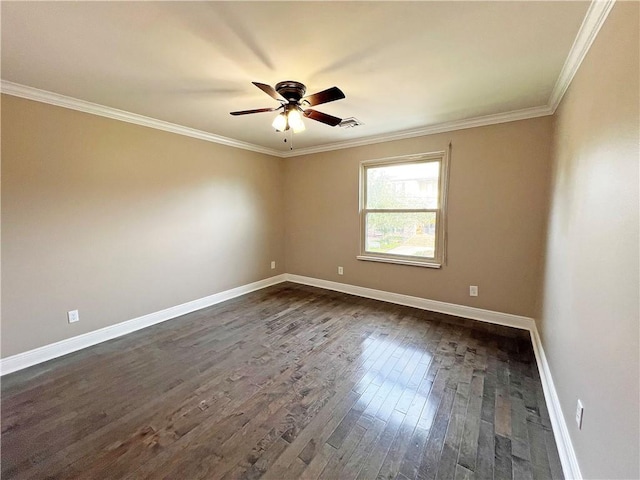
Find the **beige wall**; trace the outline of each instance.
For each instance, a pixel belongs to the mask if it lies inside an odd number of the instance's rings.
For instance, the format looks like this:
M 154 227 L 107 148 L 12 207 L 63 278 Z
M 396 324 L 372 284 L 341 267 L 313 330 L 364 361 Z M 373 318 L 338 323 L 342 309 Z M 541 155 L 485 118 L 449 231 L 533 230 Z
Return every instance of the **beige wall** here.
M 535 119 L 483 127 L 292 158 L 286 161 L 286 272 L 430 299 L 526 316 L 535 316 L 540 284 L 543 231 L 547 206 L 551 131 L 551 117 Z M 359 161 L 408 154 L 446 150 L 450 139 L 454 145 L 450 166 L 448 263 L 442 270 L 356 260 L 359 246 L 358 193 Z M 479 285 L 479 297 L 469 297 L 469 285 Z M 337 276 L 337 266 L 344 266 L 344 276 Z
M 553 152 L 554 170 L 541 330 L 543 343 L 578 460 L 584 477 L 590 479 L 639 478 L 639 408 L 640 349 L 639 340 L 640 313 L 639 304 L 639 104 L 639 2 L 617 2 L 576 75 L 557 113 Z M 578 430 L 573 417 L 578 397 L 583 401 L 585 410 L 582 430 Z
M 551 124 L 548 117 L 284 160 L 8 96 L 2 96 L 2 170 L 2 356 L 5 357 L 287 271 L 288 272 L 509 313 L 535 316 L 539 288 Z M 450 192 L 449 263 L 441 270 L 358 261 L 358 170 L 359 160 L 446 149 L 450 139 L 453 143 Z M 69 326 L 66 311 L 79 308 L 81 321 Z M 468 297 L 468 285 L 479 285 L 480 297 Z M 345 266 L 345 276 L 337 277 L 337 265 Z M 269 262 L 276 259 L 278 268 L 270 271 Z
M 2 353 L 5 357 L 276 274 L 286 272 L 464 305 L 539 318 L 541 336 L 584 478 L 639 478 L 639 324 L 639 91 L 638 2 L 617 2 L 555 116 L 384 143 L 283 160 L 3 95 L 2 101 Z M 358 261 L 358 164 L 363 160 L 446 149 L 450 139 L 453 143 L 450 180 L 448 264 L 441 270 Z M 577 430 L 572 416 L 579 397 L 586 405 L 583 430 Z M 80 309 L 81 322 L 69 326 L 65 312 Z M 481 288 L 477 299 L 467 296 L 471 284 Z M 337 276 L 337 265 L 345 267 L 345 276 Z M 275 272 L 268 267 L 271 259 L 279 263 Z
M 5 357 L 284 272 L 283 229 L 283 159 L 272 157 L 9 96 L 2 96 L 2 353 Z M 67 324 L 66 311 L 79 308 L 80 323 Z M 270 270 L 270 260 L 276 260 L 279 269 Z

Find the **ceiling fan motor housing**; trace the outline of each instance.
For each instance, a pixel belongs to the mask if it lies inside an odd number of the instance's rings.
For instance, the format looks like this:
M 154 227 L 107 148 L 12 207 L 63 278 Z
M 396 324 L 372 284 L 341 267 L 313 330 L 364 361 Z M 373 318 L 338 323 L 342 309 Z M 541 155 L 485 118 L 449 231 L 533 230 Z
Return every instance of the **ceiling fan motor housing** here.
M 300 99 L 305 96 L 306 89 L 305 85 L 299 82 L 293 81 L 283 81 L 276 84 L 275 90 L 286 99 L 291 102 L 299 103 Z
M 303 114 L 306 118 L 331 126 L 335 126 L 341 123 L 342 119 L 334 116 L 323 113 L 308 107 L 310 107 L 331 102 L 345 98 L 344 94 L 339 88 L 335 86 L 309 96 L 305 96 L 306 90 L 306 86 L 300 82 L 288 80 L 277 83 L 275 88 L 263 83 L 257 82 L 251 82 L 257 87 L 272 98 L 280 103 L 279 107 L 273 108 L 264 108 L 230 112 L 233 116 L 283 110 L 276 118 L 280 124 L 282 122 L 281 118 L 290 118 L 292 113 L 296 113 L 295 118 L 296 123 L 302 124 L 299 114 Z M 301 131 L 304 125 L 299 125 Z M 275 125 L 273 126 L 278 130 L 281 130 Z

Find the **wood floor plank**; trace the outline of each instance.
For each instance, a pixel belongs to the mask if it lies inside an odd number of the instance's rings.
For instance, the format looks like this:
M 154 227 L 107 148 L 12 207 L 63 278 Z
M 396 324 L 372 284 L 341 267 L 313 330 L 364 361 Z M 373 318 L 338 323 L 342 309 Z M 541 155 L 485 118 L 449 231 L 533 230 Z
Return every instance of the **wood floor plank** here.
M 134 479 L 154 478 L 223 479 L 343 478 L 347 479 L 484 478 L 562 478 L 561 468 L 531 344 L 525 332 L 306 286 L 282 283 L 3 377 L 2 388 L 1 474 L 3 479 L 41 478 Z
M 478 445 L 478 439 L 481 416 L 480 416 L 482 401 L 482 394 L 484 383 L 484 376 L 479 372 L 475 372 L 470 385 L 470 396 L 465 417 L 465 421 L 459 446 L 457 463 L 462 467 L 472 472 L 475 468 Z
M 555 439 L 551 430 L 545 430 L 544 434 L 545 438 L 545 442 L 547 449 L 547 457 L 549 461 L 549 465 L 551 473 L 551 478 L 554 480 L 559 480 L 564 478 L 562 467 L 558 451 L 556 446 Z
M 499 434 L 495 434 L 495 460 L 494 479 L 499 480 L 513 480 L 511 446 L 511 441 L 510 439 Z
M 327 443 L 324 443 L 317 455 L 314 456 L 308 464 L 307 468 L 302 471 L 301 478 L 307 480 L 314 480 L 318 478 L 327 465 L 330 459 L 334 456 L 336 449 Z M 279 478 L 285 478 L 284 476 Z
M 434 420 L 432 430 L 425 448 L 421 463 L 418 470 L 417 478 L 424 479 L 432 479 L 436 476 L 443 447 L 455 395 L 455 390 L 449 388 L 445 388 L 444 393 Z
M 386 422 L 384 430 L 371 448 L 367 457 L 363 462 L 362 467 L 357 477 L 358 480 L 369 479 L 376 478 L 380 469 L 404 419 L 405 415 L 397 411 L 393 411 Z
M 473 480 L 474 478 L 474 473 L 470 470 L 460 465 L 457 465 L 455 470 L 454 479 L 455 480 Z
M 511 422 L 511 408 L 509 386 L 509 382 L 510 376 L 509 367 L 506 361 L 500 360 L 498 362 L 496 379 L 495 408 L 494 406 L 495 418 L 494 422 L 496 434 L 506 438 L 511 438 L 512 431 Z
M 428 439 L 443 397 L 450 371 L 447 369 L 439 368 L 433 382 L 429 379 L 425 381 L 431 385 L 429 391 L 424 393 L 426 401 L 404 457 L 399 472 L 409 478 L 415 478 L 418 473 L 425 448 Z
M 341 445 L 332 455 L 318 478 L 320 479 L 329 480 L 339 478 L 339 473 L 344 467 L 367 431 L 366 427 L 358 423 L 356 423 L 345 438 Z
M 436 478 L 441 479 L 450 479 L 455 476 L 455 472 L 457 461 L 459 456 L 460 444 L 464 426 L 464 422 L 467 411 L 469 399 L 470 384 L 463 381 L 458 384 L 444 442 L 443 449 L 439 463 Z M 466 373 L 461 379 L 466 380 Z
M 405 414 L 403 421 L 388 451 L 377 475 L 378 478 L 394 478 L 397 474 L 401 465 L 406 452 L 410 445 L 411 439 L 427 399 L 413 391 L 413 397 L 409 406 L 405 412 L 398 411 Z
M 481 420 L 479 429 L 478 444 L 475 473 L 475 477 L 478 479 L 494 479 L 495 452 L 495 437 L 493 425 L 491 423 Z
M 338 474 L 338 478 L 345 480 L 352 480 L 356 478 L 364 465 L 364 461 L 367 457 L 370 451 L 371 446 L 375 444 L 379 436 L 386 426 L 385 422 L 373 417 L 368 424 L 367 429 L 357 446 L 342 469 Z
M 514 455 L 512 458 L 513 478 L 519 480 L 533 480 L 533 474 L 530 462 L 526 460 Z
M 348 391 L 344 397 L 340 396 L 333 397 L 341 401 L 329 409 L 322 410 L 313 420 L 278 458 L 265 473 L 265 479 L 280 479 L 285 477 L 290 468 L 291 464 L 299 460 L 308 465 L 314 464 L 314 468 L 318 468 L 318 462 L 322 463 L 322 467 L 317 470 L 316 478 L 321 472 L 329 458 L 328 456 L 323 464 L 321 459 L 313 462 L 320 452 L 327 452 L 325 445 L 331 447 L 331 452 L 336 450 L 325 442 L 347 413 L 358 400 L 359 395 L 352 391 Z

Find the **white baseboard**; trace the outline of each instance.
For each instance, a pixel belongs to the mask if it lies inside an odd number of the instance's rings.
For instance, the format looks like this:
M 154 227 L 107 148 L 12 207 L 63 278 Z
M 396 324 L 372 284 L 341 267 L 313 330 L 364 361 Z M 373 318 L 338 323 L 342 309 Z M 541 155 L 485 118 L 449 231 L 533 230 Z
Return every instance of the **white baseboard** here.
M 534 327 L 530 332 L 534 351 L 544 393 L 544 395 L 556 442 L 564 475 L 566 480 L 582 480 L 582 476 L 566 423 L 555 386 L 538 331 L 534 323 Z
M 8 357 L 0 359 L 0 375 L 5 375 L 94 345 L 192 312 L 260 289 L 286 281 L 286 274 L 276 276 L 231 289 L 129 320 L 28 351 Z
M 535 325 L 533 318 L 486 310 L 467 306 L 448 303 L 417 297 L 335 282 L 291 274 L 286 274 L 286 279 L 291 282 L 303 284 L 340 292 L 387 302 L 466 318 L 530 331 Z
M 565 478 L 578 480 L 582 477 L 558 397 L 535 323 L 532 318 L 432 300 L 293 274 L 283 274 L 225 291 L 146 315 L 6 358 L 0 360 L 0 375 L 8 374 L 79 350 L 177 317 L 266 287 L 287 281 L 402 305 L 520 329 L 529 330 L 552 426 Z
M 291 282 L 303 284 L 401 305 L 458 316 L 465 318 L 527 330 L 530 334 L 547 406 L 565 478 L 569 480 L 583 480 L 558 397 L 540 339 L 535 322 L 533 318 L 480 309 L 472 307 L 442 302 L 330 281 L 290 274 L 286 274 L 286 279 Z

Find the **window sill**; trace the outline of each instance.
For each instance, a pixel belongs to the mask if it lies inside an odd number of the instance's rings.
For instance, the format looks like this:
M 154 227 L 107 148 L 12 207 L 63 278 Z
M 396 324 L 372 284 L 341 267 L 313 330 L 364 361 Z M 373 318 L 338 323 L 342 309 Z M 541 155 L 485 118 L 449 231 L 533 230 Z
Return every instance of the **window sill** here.
M 442 265 L 440 263 L 430 262 L 425 262 L 408 260 L 373 256 L 363 255 L 359 255 L 356 257 L 358 260 L 379 262 L 413 266 L 439 269 Z

